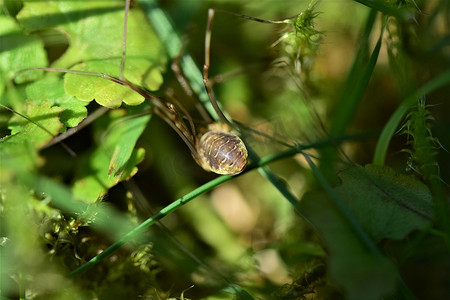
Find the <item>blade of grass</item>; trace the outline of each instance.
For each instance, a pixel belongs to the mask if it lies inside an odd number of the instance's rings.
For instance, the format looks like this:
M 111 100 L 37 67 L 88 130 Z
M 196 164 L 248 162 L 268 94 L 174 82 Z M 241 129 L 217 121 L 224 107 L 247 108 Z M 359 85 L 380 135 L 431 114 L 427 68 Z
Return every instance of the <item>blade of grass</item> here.
M 403 8 L 396 7 L 383 0 L 354 0 L 354 1 L 362 4 L 375 10 L 387 15 L 393 16 L 400 19 L 407 19 L 413 15 L 407 10 Z
M 177 209 L 198 196 L 227 181 L 231 180 L 232 176 L 221 176 L 212 180 L 187 194 L 160 210 L 160 211 L 127 233 L 98 255 L 93 258 L 85 264 L 76 269 L 69 274 L 70 277 L 78 275 L 88 270 L 110 255 L 124 244 L 137 236 L 146 229 Z
M 359 40 L 360 46 L 356 55 L 351 69 L 345 83 L 335 109 L 330 127 L 330 135 L 333 137 L 342 136 L 352 119 L 367 87 L 376 64 L 381 47 L 383 33 L 382 29 L 376 45 L 369 58 L 367 59 L 369 51 L 370 37 L 374 27 L 377 13 L 375 10 L 371 10 L 369 14 L 362 34 Z M 320 170 L 330 179 L 334 178 L 336 179 L 333 166 L 337 156 L 337 151 L 335 147 L 328 147 L 321 150 L 321 157 Z
M 370 39 L 370 35 L 376 16 L 376 12 L 372 10 L 369 16 L 368 23 L 361 41 L 361 46 L 356 56 L 355 61 L 350 72 L 335 110 L 333 119 L 330 128 L 330 132 L 332 136 L 339 136 L 343 134 L 351 121 L 353 116 L 355 113 L 369 82 L 378 58 L 381 47 L 383 32 L 381 32 L 375 47 L 369 59 L 367 61 L 367 56 L 369 49 Z

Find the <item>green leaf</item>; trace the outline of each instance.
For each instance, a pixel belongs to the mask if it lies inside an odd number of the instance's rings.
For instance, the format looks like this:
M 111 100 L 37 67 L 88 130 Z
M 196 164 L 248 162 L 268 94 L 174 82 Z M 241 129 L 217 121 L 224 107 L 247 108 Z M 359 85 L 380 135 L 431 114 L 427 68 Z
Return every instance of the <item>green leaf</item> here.
M 332 281 L 343 287 L 347 295 L 347 299 L 379 299 L 383 296 L 393 292 L 396 285 L 396 270 L 392 263 L 386 258 L 372 251 L 355 233 L 354 229 L 348 221 L 333 203 L 321 193 L 308 192 L 303 198 L 300 205 L 300 210 L 304 215 L 317 229 L 321 235 L 326 245 L 329 252 L 329 271 Z
M 40 72 L 29 72 L 16 75 L 17 71 L 27 68 L 40 67 L 45 67 L 47 64 L 47 59 L 42 41 L 32 36 L 28 36 L 22 33 L 20 28 L 17 24 L 14 19 L 0 15 L 0 76 L 2 79 L 0 82 L 0 95 L 2 94 L 8 81 L 14 79 L 16 83 L 22 83 L 36 78 Z
M 126 168 L 122 170 L 120 177 L 115 177 L 111 175 L 108 175 L 111 156 L 106 153 L 104 147 L 97 147 L 80 166 L 81 171 L 73 186 L 74 198 L 82 200 L 92 204 L 95 201 L 106 193 L 108 189 L 114 186 L 119 182 L 130 178 L 135 175 L 138 170 L 136 166 L 139 163 L 143 160 L 145 154 L 145 150 L 141 148 L 133 151 L 127 163 Z
M 145 98 L 129 88 L 103 78 L 87 75 L 74 74 L 68 73 L 65 77 L 64 86 L 66 93 L 76 97 L 80 100 L 89 102 L 95 99 L 98 104 L 110 108 L 118 108 L 123 102 L 128 105 L 138 105 L 144 102 Z M 150 90 L 156 90 L 162 82 L 162 76 L 159 68 L 155 68 L 150 62 L 137 58 L 127 60 L 126 68 L 124 74 L 125 78 L 131 82 L 140 86 L 143 86 Z M 110 75 L 114 74 L 117 78 L 120 71 L 120 59 L 107 59 L 102 61 L 89 62 L 85 64 L 76 65 L 73 69 L 77 70 L 95 72 L 99 72 Z M 146 68 L 142 66 L 149 66 Z
M 360 167 L 354 167 L 346 170 L 339 174 L 343 184 L 335 189 L 335 190 L 345 202 L 352 215 L 356 217 L 363 227 L 376 241 L 384 238 L 401 239 L 414 230 L 421 230 L 431 225 L 431 221 L 433 217 L 433 205 L 431 193 L 426 185 L 412 176 L 403 175 L 397 174 L 392 168 L 373 165 L 368 165 L 364 168 Z
M 121 33 L 123 29 L 123 1 L 88 1 L 80 0 L 58 1 L 41 1 L 27 0 L 17 17 L 18 20 L 27 33 L 50 28 L 55 28 L 67 35 L 70 40 L 70 44 L 67 50 L 54 66 L 62 68 L 71 66 L 83 60 L 87 60 L 97 58 L 107 58 L 120 52 L 121 42 Z M 118 51 L 114 50 L 118 47 Z
M 46 77 L 33 83 L 29 84 L 26 88 L 27 101 L 36 104 L 40 104 L 48 100 L 52 106 L 59 106 L 65 110 L 61 113 L 61 122 L 67 127 L 74 127 L 80 123 L 87 115 L 87 111 L 86 107 L 87 103 L 79 100 L 74 97 L 68 96 L 63 89 L 62 80 L 53 76 L 51 77 Z
M 75 198 L 84 200 L 88 202 L 93 202 L 100 196 L 104 195 L 107 190 L 121 181 L 131 178 L 137 171 L 136 165 L 141 162 L 146 152 L 142 149 L 134 149 L 137 141 L 146 127 L 150 119 L 150 115 L 142 115 L 142 107 L 135 108 L 135 112 L 123 117 L 123 110 L 111 111 L 112 119 L 104 120 L 106 128 L 98 128 L 97 131 L 100 137 L 98 145 L 80 165 L 78 175 L 74 185 L 74 194 Z
M 412 176 L 398 174 L 389 167 L 372 165 L 368 165 L 364 168 L 357 166 L 347 169 L 338 174 L 342 184 L 334 189 L 337 194 L 342 200 L 350 212 L 357 220 L 368 234 L 377 241 L 384 238 L 401 239 L 413 231 L 423 229 L 430 225 L 433 218 L 433 205 L 431 193 L 426 185 Z
M 401 239 L 413 231 L 423 229 L 431 225 L 431 221 L 433 217 L 433 206 L 431 194 L 427 187 L 412 176 L 400 175 L 390 168 L 371 165 L 364 167 L 357 166 L 347 169 L 339 174 L 342 184 L 333 190 L 345 206 L 351 215 L 374 240 L 378 241 L 384 238 Z M 373 251 L 356 233 L 355 228 L 336 205 L 324 192 L 306 193 L 301 202 L 300 210 L 321 234 L 330 253 L 330 273 L 336 283 L 341 284 L 351 299 L 377 299 L 393 291 L 396 283 L 396 274 L 395 269 L 388 259 Z
M 45 102 L 39 106 L 32 104 L 27 104 L 25 113 L 34 123 L 20 116 L 15 116 L 9 120 L 9 127 L 11 130 L 11 134 L 0 139 L 0 162 L 5 172 L 0 173 L 0 176 L 8 177 L 10 173 L 5 170 L 10 169 L 15 173 L 21 171 L 29 171 L 43 162 L 38 159 L 37 149 L 51 140 L 59 131 L 62 125 L 59 119 L 62 109 L 57 107 L 50 107 L 50 102 Z
M 99 72 L 118 77 L 120 72 L 120 61 L 122 54 L 123 9 L 123 1 L 31 1 L 25 2 L 24 8 L 18 16 L 19 21 L 28 31 L 51 27 L 54 27 L 68 35 L 70 42 L 69 47 L 62 57 L 51 66 L 57 68 L 66 68 L 76 65 L 75 69 L 88 71 Z M 127 59 L 124 72 L 125 77 L 133 83 L 151 90 L 157 89 L 162 82 L 162 71 L 166 60 L 164 56 L 161 44 L 140 10 L 132 9 L 129 14 L 128 23 L 127 52 Z M 122 101 L 130 105 L 136 105 L 143 102 L 144 98 L 125 87 L 104 79 L 76 74 L 67 74 L 65 80 L 65 88 L 67 93 L 83 101 L 90 101 L 94 99 L 101 105 L 111 108 L 115 108 L 121 105 Z
M 151 115 L 139 116 L 138 117 L 131 115 L 126 120 L 120 119 L 114 123 L 111 124 L 107 134 L 102 141 L 102 146 L 108 153 L 112 153 L 111 160 L 109 166 L 108 175 L 112 174 L 117 177 L 122 175 L 132 154 L 133 150 L 138 139 L 145 129 L 150 119 Z
M 50 103 L 47 101 L 41 105 L 27 104 L 27 109 L 25 115 L 32 120 L 40 125 L 39 126 L 20 116 L 15 116 L 10 120 L 9 125 L 12 134 L 7 140 L 11 141 L 12 138 L 17 143 L 23 142 L 38 148 L 49 142 L 59 131 L 62 126 L 59 118 L 63 108 L 51 107 Z

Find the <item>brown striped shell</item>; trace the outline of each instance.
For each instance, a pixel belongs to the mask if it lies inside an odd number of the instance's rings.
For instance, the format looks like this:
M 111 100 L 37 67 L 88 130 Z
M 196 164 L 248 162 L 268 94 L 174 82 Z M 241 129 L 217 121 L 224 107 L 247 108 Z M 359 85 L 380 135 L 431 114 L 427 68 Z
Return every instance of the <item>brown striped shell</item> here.
M 204 169 L 218 174 L 227 175 L 236 175 L 242 172 L 245 168 L 248 162 L 248 153 L 244 143 L 237 135 L 226 130 L 221 126 L 216 124 L 212 124 L 207 132 L 203 134 L 197 142 L 196 146 L 198 155 L 199 163 Z

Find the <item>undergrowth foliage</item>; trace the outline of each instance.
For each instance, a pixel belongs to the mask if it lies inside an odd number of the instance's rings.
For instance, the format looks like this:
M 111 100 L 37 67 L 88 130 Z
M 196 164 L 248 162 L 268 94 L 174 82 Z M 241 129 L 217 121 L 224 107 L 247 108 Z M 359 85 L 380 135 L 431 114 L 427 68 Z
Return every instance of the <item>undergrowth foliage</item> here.
M 445 275 L 450 266 L 450 221 L 448 183 L 448 133 L 450 66 L 445 40 L 449 33 L 449 6 L 445 0 L 427 1 L 265 1 L 207 1 L 175 1 L 135 0 L 128 14 L 125 66 L 121 73 L 125 1 L 47 0 L 2 1 L 0 26 L 0 297 L 7 299 L 430 299 L 450 299 L 450 290 Z M 193 141 L 206 131 L 208 124 L 221 118 L 209 100 L 215 91 L 225 117 L 231 116 L 248 149 L 250 163 L 239 176 L 216 176 L 199 168 L 177 133 L 187 131 Z M 208 95 L 200 68 L 210 50 L 210 80 Z M 212 20 L 211 48 L 205 47 L 205 23 Z M 408 136 L 399 142 L 398 131 Z M 179 36 L 187 32 L 185 43 Z M 230 72 L 239 76 L 219 76 Z M 165 108 L 157 107 L 161 98 Z

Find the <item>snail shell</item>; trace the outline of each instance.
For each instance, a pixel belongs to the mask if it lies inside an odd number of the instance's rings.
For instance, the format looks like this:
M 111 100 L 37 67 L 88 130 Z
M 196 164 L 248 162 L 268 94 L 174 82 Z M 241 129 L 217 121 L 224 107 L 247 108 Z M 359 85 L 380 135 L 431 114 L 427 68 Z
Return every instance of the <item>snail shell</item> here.
M 196 146 L 198 155 L 199 163 L 205 170 L 224 175 L 236 175 L 242 172 L 245 168 L 248 162 L 248 153 L 244 143 L 237 135 L 228 131 L 218 124 L 212 124 L 207 132 L 203 134 L 197 142 Z

